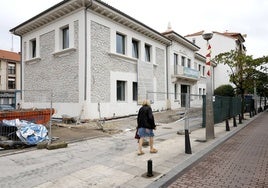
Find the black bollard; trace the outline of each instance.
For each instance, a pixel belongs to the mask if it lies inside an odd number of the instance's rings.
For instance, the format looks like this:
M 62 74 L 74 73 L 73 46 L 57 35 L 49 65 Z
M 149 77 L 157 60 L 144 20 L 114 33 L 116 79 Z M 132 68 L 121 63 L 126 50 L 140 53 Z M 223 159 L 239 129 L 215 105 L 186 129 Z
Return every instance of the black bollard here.
M 191 148 L 189 134 L 189 132 L 186 128 L 185 130 L 185 153 L 188 154 L 192 154 Z
M 233 120 L 233 126 L 236 127 L 237 127 L 236 118 L 234 115 Z
M 239 114 L 239 124 L 242 124 L 242 116 L 243 115 Z
M 154 176 L 153 173 L 153 167 L 152 160 L 151 159 L 147 161 L 147 177 L 151 177 Z
M 226 131 L 230 131 L 229 122 L 227 118 L 226 121 Z

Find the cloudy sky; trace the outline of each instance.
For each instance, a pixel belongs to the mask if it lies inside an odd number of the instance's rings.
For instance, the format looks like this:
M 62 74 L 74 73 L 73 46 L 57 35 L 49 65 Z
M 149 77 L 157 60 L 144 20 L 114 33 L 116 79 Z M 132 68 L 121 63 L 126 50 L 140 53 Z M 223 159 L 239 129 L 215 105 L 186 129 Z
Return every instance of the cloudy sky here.
M 154 29 L 160 32 L 166 31 L 169 22 L 171 23 L 172 29 L 182 36 L 203 30 L 210 31 L 215 31 L 222 32 L 226 31 L 233 32 L 238 32 L 242 34 L 247 34 L 246 41 L 247 53 L 255 58 L 265 55 L 268 55 L 268 25 L 267 21 L 268 17 L 268 0 L 262 0 L 190 0 L 185 1 L 175 0 L 167 0 L 163 1 L 157 0 L 104 0 L 105 2 Z M 9 50 L 19 51 L 19 38 L 16 36 L 12 36 L 9 32 L 10 29 L 27 20 L 57 3 L 62 0 L 9 0 L 7 1 L 1 1 L 0 14 L 0 49 Z

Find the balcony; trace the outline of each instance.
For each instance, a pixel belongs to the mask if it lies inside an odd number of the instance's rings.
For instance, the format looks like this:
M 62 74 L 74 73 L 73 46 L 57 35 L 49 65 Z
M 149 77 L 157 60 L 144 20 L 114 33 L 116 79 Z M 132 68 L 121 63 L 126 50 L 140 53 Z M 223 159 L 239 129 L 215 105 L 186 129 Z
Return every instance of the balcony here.
M 184 80 L 193 82 L 197 82 L 200 78 L 200 72 L 194 69 L 193 69 L 186 67 L 181 66 L 177 66 L 175 70 L 174 71 L 174 75 L 172 75 L 172 77 L 174 80 L 174 82 L 181 80 Z

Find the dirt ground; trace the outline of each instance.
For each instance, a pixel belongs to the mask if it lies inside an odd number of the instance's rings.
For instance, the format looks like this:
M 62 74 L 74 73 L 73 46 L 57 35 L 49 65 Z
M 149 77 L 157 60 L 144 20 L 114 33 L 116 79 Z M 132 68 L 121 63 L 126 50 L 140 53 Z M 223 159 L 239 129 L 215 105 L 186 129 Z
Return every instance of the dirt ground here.
M 98 123 L 97 121 L 93 121 L 76 124 L 75 123 L 67 124 L 60 121 L 52 121 L 51 130 L 50 132 L 50 126 L 47 126 L 49 133 L 51 132 L 52 141 L 60 141 L 73 142 L 81 140 L 90 139 L 98 137 L 102 137 L 107 136 L 121 132 L 125 130 L 130 130 L 134 131 L 137 125 L 137 116 L 131 116 L 127 117 L 107 120 L 102 124 Z M 153 113 L 155 118 L 155 123 L 168 123 L 176 121 L 182 117 L 182 111 L 167 110 L 169 111 L 155 112 Z

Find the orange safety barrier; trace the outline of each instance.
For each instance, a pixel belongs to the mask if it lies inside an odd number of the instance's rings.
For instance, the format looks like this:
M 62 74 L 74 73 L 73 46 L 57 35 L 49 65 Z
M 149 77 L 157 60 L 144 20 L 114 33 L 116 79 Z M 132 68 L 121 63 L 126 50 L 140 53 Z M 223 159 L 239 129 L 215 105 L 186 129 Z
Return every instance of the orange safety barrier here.
M 0 120 L 4 120 L 4 119 L 8 120 L 17 119 L 24 120 L 38 124 L 45 124 L 49 122 L 50 120 L 50 115 L 52 115 L 56 112 L 55 111 L 54 109 L 21 109 L 23 110 L 5 111 L 0 111 Z

